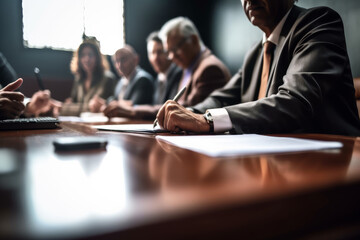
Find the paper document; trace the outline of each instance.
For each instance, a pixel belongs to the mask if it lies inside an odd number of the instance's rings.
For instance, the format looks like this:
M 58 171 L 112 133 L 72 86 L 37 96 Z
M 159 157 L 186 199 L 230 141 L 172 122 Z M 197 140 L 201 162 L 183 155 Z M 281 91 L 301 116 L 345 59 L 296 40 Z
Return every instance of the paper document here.
M 124 132 L 139 133 L 161 133 L 168 132 L 168 131 L 159 127 L 153 128 L 153 124 L 114 124 L 110 125 L 95 125 L 91 127 L 95 128 L 99 130 Z
M 115 117 L 110 119 L 107 117 L 102 113 L 94 113 L 84 112 L 79 115 L 81 116 L 59 116 L 58 119 L 62 122 L 70 122 L 89 123 L 103 123 L 103 124 L 108 122 L 117 123 L 122 123 L 129 122 L 129 119 L 127 118 Z
M 175 136 L 156 136 L 156 138 L 170 143 L 179 147 L 187 149 L 214 157 L 221 157 L 245 155 L 250 155 L 268 153 L 277 153 L 290 152 L 336 148 L 341 148 L 343 145 L 339 142 L 322 141 L 301 139 L 285 137 L 276 137 L 253 134 L 245 134 L 241 135 L 219 135 Z
M 81 113 L 80 116 L 60 116 L 58 117 L 60 121 L 65 122 L 75 122 L 94 123 L 104 123 L 109 121 L 109 119 L 102 113 L 93 113 L 83 112 L 85 113 Z

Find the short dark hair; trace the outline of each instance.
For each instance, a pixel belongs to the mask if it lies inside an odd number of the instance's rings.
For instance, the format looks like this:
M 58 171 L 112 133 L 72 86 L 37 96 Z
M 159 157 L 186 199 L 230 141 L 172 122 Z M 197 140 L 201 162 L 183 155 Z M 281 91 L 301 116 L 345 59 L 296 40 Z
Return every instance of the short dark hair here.
M 151 42 L 149 41 L 154 41 L 160 43 L 162 43 L 162 41 L 159 36 L 159 31 L 154 31 L 150 33 L 146 40 L 147 43 Z

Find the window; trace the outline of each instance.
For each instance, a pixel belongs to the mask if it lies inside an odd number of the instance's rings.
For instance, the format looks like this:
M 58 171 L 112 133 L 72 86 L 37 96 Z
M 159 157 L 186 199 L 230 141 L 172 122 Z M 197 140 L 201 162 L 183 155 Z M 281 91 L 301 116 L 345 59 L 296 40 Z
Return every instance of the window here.
M 123 29 L 123 0 L 23 0 L 22 4 L 23 12 L 23 38 L 25 47 L 34 48 L 48 48 L 62 50 L 76 50 L 82 41 L 82 36 L 84 32 L 88 36 L 95 36 L 100 42 L 102 54 L 111 55 L 124 44 Z

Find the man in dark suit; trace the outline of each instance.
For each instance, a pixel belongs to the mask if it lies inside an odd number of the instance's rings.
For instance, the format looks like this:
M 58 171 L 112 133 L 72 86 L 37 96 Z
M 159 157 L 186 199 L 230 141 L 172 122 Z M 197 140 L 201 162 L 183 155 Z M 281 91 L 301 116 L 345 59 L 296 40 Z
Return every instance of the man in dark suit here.
M 152 103 L 153 99 L 153 85 L 154 81 L 152 76 L 138 65 L 139 61 L 139 57 L 135 50 L 129 45 L 127 45 L 122 48 L 116 51 L 115 55 L 115 59 L 116 67 L 121 75 L 122 77 L 119 83 L 115 88 L 115 98 L 118 100 L 130 101 L 132 105 L 133 104 L 148 104 Z M 124 88 L 122 87 L 127 86 Z
M 148 58 L 153 68 L 158 75 L 155 84 L 155 88 L 153 104 L 143 104 L 132 106 L 127 106 L 119 105 L 104 112 L 106 116 L 111 116 L 124 117 L 136 119 L 155 119 L 156 115 L 158 111 L 166 100 L 171 99 L 175 96 L 178 90 L 178 86 L 182 75 L 182 70 L 174 63 L 166 57 L 161 39 L 158 36 L 158 32 L 152 32 L 147 39 L 147 46 Z
M 197 132 L 222 132 L 231 131 L 237 133 L 259 133 L 263 134 L 280 133 L 317 133 L 336 134 L 360 136 L 360 123 L 355 101 L 353 81 L 346 46 L 342 20 L 336 12 L 326 7 L 307 9 L 300 8 L 294 5 L 294 0 L 278 0 L 274 1 L 260 0 L 241 0 L 246 15 L 252 24 L 260 28 L 264 33 L 263 41 L 252 48 L 246 56 L 243 66 L 224 88 L 215 92 L 208 98 L 200 104 L 193 106 L 194 113 L 169 100 L 160 110 L 157 116 L 160 125 L 172 131 L 183 130 Z M 263 44 L 269 46 L 273 45 L 272 50 L 263 55 Z M 268 64 L 270 69 L 265 69 Z M 204 115 L 195 113 L 205 113 Z
M 156 73 L 158 74 L 156 84 L 154 98 L 154 104 L 158 105 L 166 102 L 166 100 L 174 98 L 178 91 L 179 85 L 180 80 L 182 76 L 182 72 L 181 68 L 171 61 L 167 57 L 164 50 L 163 44 L 157 32 L 153 32 L 148 36 L 147 41 L 147 47 L 148 59 Z M 157 109 L 159 110 L 161 106 Z M 154 117 L 157 115 L 155 113 Z
M 115 52 L 114 59 L 116 68 L 121 76 L 122 76 L 115 88 L 114 95 L 107 100 L 108 104 L 105 108 L 103 99 L 98 98 L 96 104 L 93 103 L 93 109 L 101 109 L 107 117 L 117 117 L 115 109 L 125 107 L 125 108 L 140 104 L 152 104 L 154 91 L 154 80 L 152 76 L 138 65 L 139 61 L 139 57 L 134 48 L 129 45 L 126 45 Z M 94 105 L 98 105 L 95 108 Z
M 17 75 L 15 71 L 11 65 L 9 63 L 3 54 L 0 51 L 0 87 L 2 87 L 2 88 L 9 84 L 13 82 L 17 79 Z
M 187 18 L 181 17 L 177 17 L 166 22 L 162 27 L 159 33 L 159 35 L 163 42 L 168 58 L 171 60 L 183 69 L 183 75 L 178 90 L 185 86 L 187 87 L 185 92 L 178 102 L 183 106 L 190 106 L 198 103 L 202 101 L 212 93 L 213 91 L 222 87 L 227 83 L 231 76 L 227 67 L 206 47 L 202 41 L 198 31 L 192 21 Z

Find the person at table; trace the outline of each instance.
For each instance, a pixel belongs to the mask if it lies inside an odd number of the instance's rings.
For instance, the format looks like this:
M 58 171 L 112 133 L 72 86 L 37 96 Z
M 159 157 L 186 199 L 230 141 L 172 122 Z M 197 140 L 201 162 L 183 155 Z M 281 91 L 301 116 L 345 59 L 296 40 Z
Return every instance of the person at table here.
M 19 79 L 14 82 L 10 83 L 0 90 L 0 120 L 7 119 L 12 119 L 17 117 L 21 115 L 25 109 L 25 106 L 23 102 L 24 98 L 23 94 L 19 92 L 15 92 L 21 85 L 23 81 L 22 79 Z
M 14 82 L 16 79 L 17 81 L 17 76 L 16 72 L 12 66 L 10 64 L 4 55 L 0 52 L 0 87 L 3 88 L 7 85 Z
M 187 88 L 184 94 L 178 101 L 181 106 L 190 106 L 198 103 L 205 99 L 211 93 L 215 90 L 222 87 L 227 83 L 231 76 L 227 67 L 205 46 L 197 29 L 193 22 L 189 19 L 184 17 L 177 17 L 166 22 L 162 27 L 159 33 L 159 35 L 164 45 L 166 51 L 167 57 L 177 65 L 183 69 L 183 75 L 180 83 L 178 89 L 179 90 L 186 86 Z
M 158 122 L 164 128 L 172 131 L 211 132 L 257 133 L 262 134 L 285 133 L 318 133 L 360 136 L 360 124 L 354 96 L 354 87 L 346 45 L 342 20 L 337 12 L 327 7 L 319 7 L 308 9 L 301 8 L 295 5 L 294 0 L 280 0 L 276 1 L 258 0 L 241 0 L 246 15 L 252 24 L 263 31 L 263 38 L 259 43 L 252 47 L 246 56 L 242 67 L 224 88 L 215 92 L 202 102 L 192 107 L 191 111 L 172 101 L 166 102 L 157 115 Z
M 7 60 L 5 56 L 0 52 L 0 86 L 4 87 L 1 91 L 0 119 L 11 119 L 22 116 L 23 117 L 30 117 L 48 113 L 50 109 L 54 108 L 59 106 L 59 102 L 51 99 L 51 94 L 49 90 L 42 90 L 35 92 L 31 98 L 26 98 L 23 94 L 18 91 L 23 82 L 23 79 L 17 79 L 17 75 L 14 69 Z M 24 105 L 21 108 L 20 105 Z
M 109 65 L 106 59 L 101 53 L 99 43 L 95 37 L 87 37 L 79 46 L 73 55 L 70 66 L 71 70 L 75 77 L 74 83 L 72 88 L 70 97 L 66 99 L 60 111 L 60 115 L 78 115 L 82 112 L 86 112 L 90 111 L 89 102 L 96 96 L 103 98 L 107 98 L 111 96 L 115 85 L 115 76 L 109 70 Z
M 155 72 L 158 74 L 155 83 L 155 90 L 153 100 L 153 104 L 145 104 L 133 106 L 128 106 L 118 105 L 114 108 L 109 108 L 105 111 L 105 115 L 121 117 L 125 117 L 135 119 L 154 119 L 158 111 L 165 102 L 169 99 L 173 99 L 176 94 L 178 90 L 178 86 L 182 75 L 182 70 L 174 63 L 168 59 L 164 51 L 162 42 L 158 35 L 157 31 L 150 33 L 147 39 L 147 50 L 148 58 Z
M 135 105 L 146 104 L 152 104 L 154 91 L 154 80 L 151 75 L 139 66 L 139 56 L 133 47 L 129 45 L 125 45 L 125 46 L 117 50 L 114 56 L 115 66 L 119 73 L 122 77 L 116 86 L 112 96 L 106 100 L 100 98 L 94 99 L 92 111 L 95 112 L 101 110 L 109 117 L 118 117 L 117 111 L 113 110 L 122 107 L 131 107 Z

